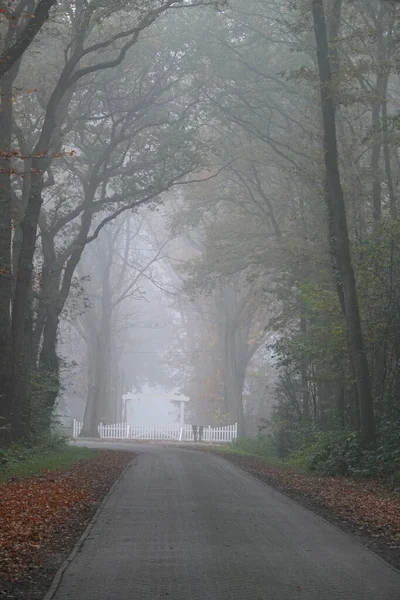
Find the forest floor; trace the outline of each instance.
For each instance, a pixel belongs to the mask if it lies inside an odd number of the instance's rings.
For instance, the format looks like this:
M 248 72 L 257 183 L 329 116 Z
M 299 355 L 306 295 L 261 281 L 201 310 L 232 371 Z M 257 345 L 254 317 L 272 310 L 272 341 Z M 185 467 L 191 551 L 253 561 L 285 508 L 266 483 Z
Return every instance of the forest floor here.
M 107 494 L 115 481 L 135 456 L 132 452 L 102 450 L 98 451 L 67 448 L 57 463 L 54 459 L 42 461 L 46 470 L 39 468 L 37 474 L 32 474 L 33 466 L 27 471 L 0 483 L 0 599 L 5 598 L 31 600 L 40 600 L 49 587 L 59 567 L 67 557 L 86 528 L 102 500 Z
M 400 570 L 400 496 L 392 492 L 381 482 L 374 480 L 359 480 L 342 477 L 324 477 L 300 473 L 291 468 L 269 463 L 263 458 L 235 453 L 218 447 L 207 447 L 197 445 L 196 449 L 217 454 L 256 478 L 274 488 L 354 537 L 362 544 L 379 555 Z

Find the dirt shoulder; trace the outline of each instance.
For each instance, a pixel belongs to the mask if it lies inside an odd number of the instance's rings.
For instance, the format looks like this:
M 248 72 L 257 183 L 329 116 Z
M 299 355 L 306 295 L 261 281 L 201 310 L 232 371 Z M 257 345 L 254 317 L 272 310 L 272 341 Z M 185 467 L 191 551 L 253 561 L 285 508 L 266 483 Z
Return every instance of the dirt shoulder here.
M 49 587 L 57 570 L 70 553 L 103 499 L 115 481 L 135 456 L 132 452 L 121 452 L 101 450 L 93 458 L 81 460 L 67 469 L 50 471 L 35 477 L 19 479 L 0 484 L 0 597 L 29 600 L 40 600 Z
M 212 452 L 227 460 L 256 478 L 280 491 L 303 506 L 324 518 L 345 532 L 354 536 L 361 543 L 379 555 L 396 568 L 400 569 L 400 496 L 392 494 L 381 482 L 365 480 L 360 481 L 343 478 L 323 477 L 301 474 L 293 470 L 272 465 L 257 457 L 245 456 L 222 451 L 217 448 L 196 447 L 200 450 Z

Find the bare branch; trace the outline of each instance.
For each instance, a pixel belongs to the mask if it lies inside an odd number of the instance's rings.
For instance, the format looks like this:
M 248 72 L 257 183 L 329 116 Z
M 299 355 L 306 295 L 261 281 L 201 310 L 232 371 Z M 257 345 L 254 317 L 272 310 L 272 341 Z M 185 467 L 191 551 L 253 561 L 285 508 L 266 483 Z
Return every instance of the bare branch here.
M 6 50 L 0 58 L 0 78 L 4 76 L 13 66 L 16 62 L 23 54 L 29 46 L 48 18 L 50 9 L 55 5 L 57 0 L 40 0 L 33 14 L 28 16 L 28 23 L 19 35 L 11 47 Z

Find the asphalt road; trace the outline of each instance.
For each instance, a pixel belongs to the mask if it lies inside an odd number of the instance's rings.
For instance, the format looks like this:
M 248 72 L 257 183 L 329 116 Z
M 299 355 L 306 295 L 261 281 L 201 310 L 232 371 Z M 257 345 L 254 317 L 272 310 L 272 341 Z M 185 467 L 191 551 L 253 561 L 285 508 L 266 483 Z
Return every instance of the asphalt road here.
M 138 445 L 133 448 L 140 453 L 113 492 L 86 540 L 64 574 L 53 600 L 312 600 L 400 600 L 400 574 L 379 558 L 320 518 L 216 456 L 178 448 L 155 445 Z M 110 447 L 126 449 L 126 445 L 109 444 Z

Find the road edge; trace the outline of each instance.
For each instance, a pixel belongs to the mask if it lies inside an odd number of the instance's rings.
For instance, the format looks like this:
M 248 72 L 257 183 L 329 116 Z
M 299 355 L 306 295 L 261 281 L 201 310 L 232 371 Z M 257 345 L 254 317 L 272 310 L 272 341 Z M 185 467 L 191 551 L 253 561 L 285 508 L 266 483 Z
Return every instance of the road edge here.
M 360 547 L 367 551 L 375 557 L 379 559 L 382 563 L 389 567 L 396 573 L 400 575 L 400 569 L 394 566 L 377 553 L 372 550 L 360 541 L 352 534 L 343 530 L 338 526 L 316 512 L 298 502 L 285 493 L 269 484 L 256 477 L 227 459 L 219 455 L 208 452 L 214 455 L 215 458 L 227 463 L 242 472 L 246 477 L 251 479 L 281 495 L 291 503 L 301 507 L 304 510 L 323 521 L 354 542 Z
M 133 456 L 131 461 L 126 466 L 115 481 L 101 502 L 96 511 L 70 553 L 58 569 L 48 590 L 42 598 L 42 600 L 52 600 L 61 582 L 63 576 L 66 570 L 80 549 L 83 545 L 91 530 L 97 521 L 105 505 L 116 488 L 126 473 L 133 465 L 137 458 L 137 456 Z

